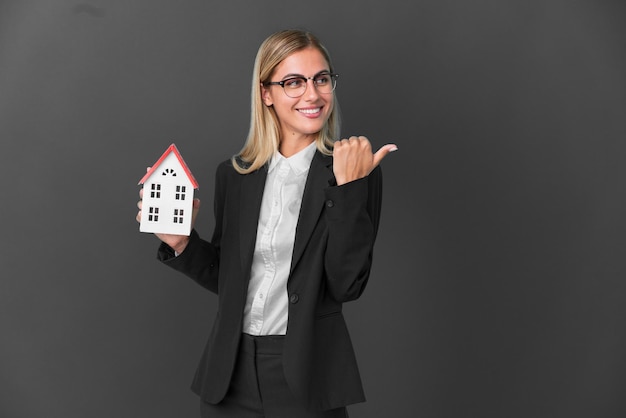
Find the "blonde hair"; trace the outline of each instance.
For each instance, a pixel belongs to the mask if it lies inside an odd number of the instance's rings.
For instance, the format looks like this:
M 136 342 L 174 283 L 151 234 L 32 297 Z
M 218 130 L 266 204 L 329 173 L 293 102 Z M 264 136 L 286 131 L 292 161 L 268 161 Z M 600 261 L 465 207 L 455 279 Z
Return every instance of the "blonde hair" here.
M 329 53 L 319 40 L 311 33 L 299 30 L 283 30 L 270 35 L 260 46 L 256 56 L 252 78 L 251 101 L 251 113 L 250 126 L 247 139 L 240 153 L 232 158 L 234 168 L 241 174 L 245 174 L 255 171 L 267 163 L 278 149 L 280 141 L 280 123 L 273 107 L 265 105 L 262 100 L 261 89 L 262 83 L 269 80 L 277 66 L 292 53 L 311 47 L 315 48 L 321 52 L 328 64 L 332 73 L 333 69 Z M 334 141 L 339 135 L 340 129 L 340 122 L 338 104 L 335 96 L 334 105 L 325 124 L 315 140 L 317 148 L 320 152 L 326 155 L 331 155 Z

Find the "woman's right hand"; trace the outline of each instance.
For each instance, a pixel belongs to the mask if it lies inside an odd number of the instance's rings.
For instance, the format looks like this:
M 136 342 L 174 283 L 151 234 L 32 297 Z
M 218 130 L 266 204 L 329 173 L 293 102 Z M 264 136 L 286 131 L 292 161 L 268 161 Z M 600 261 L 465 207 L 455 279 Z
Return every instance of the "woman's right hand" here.
M 163 242 L 169 246 L 178 254 L 182 253 L 186 247 L 189 241 L 189 236 L 184 235 L 164 234 L 155 233 L 156 236 Z M 196 198 L 193 199 L 192 224 L 192 229 L 195 222 L 195 220 L 200 207 L 200 200 Z M 141 222 L 142 209 L 143 187 L 139 192 L 140 199 L 137 205 L 139 209 L 136 218 L 137 222 Z

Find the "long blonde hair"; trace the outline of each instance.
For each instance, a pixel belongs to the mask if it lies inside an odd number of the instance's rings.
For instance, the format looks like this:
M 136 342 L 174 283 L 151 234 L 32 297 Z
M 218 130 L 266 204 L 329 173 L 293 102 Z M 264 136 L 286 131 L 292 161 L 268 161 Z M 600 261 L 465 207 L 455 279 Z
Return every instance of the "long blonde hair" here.
M 232 158 L 234 168 L 241 174 L 245 174 L 255 171 L 267 163 L 278 149 L 280 140 L 280 123 L 273 107 L 264 105 L 261 93 L 261 85 L 270 79 L 276 67 L 286 58 L 293 53 L 309 47 L 314 47 L 320 51 L 328 63 L 330 71 L 334 73 L 329 53 L 319 40 L 311 33 L 299 30 L 282 30 L 271 35 L 260 45 L 255 61 L 252 79 L 251 100 L 251 115 L 249 132 L 245 143 L 240 153 Z M 316 141 L 317 149 L 322 153 L 328 155 L 332 154 L 333 142 L 339 136 L 340 128 L 340 122 L 338 104 L 335 96 L 334 105 L 324 126 L 317 136 Z

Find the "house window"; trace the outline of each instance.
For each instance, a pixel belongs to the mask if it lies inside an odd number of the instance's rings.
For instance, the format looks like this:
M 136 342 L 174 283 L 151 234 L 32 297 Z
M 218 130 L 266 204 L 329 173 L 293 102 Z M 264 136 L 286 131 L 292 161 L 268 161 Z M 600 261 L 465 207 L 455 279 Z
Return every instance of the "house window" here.
M 159 214 L 159 208 L 157 207 L 150 207 L 149 210 L 148 217 L 148 221 L 153 222 L 158 222 Z
M 160 194 L 161 188 L 161 184 L 151 184 L 151 188 L 150 197 L 153 198 L 160 198 L 161 192 Z
M 163 177 L 164 176 L 170 175 L 174 177 L 176 176 L 176 173 L 174 169 L 168 168 L 162 172 Z
M 176 186 L 176 190 L 175 199 L 178 200 L 185 200 L 186 188 L 186 186 Z
M 183 209 L 174 209 L 174 215 L 173 222 L 176 223 L 181 224 L 183 223 L 183 219 L 184 211 Z

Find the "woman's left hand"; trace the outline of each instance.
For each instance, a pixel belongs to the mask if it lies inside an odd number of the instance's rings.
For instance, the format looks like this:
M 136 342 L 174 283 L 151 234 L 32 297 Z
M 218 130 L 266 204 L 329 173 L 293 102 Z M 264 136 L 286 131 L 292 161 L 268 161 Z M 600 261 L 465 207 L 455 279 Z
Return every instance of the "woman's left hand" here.
M 342 185 L 347 183 L 367 176 L 382 160 L 389 153 L 397 150 L 396 144 L 387 144 L 381 147 L 376 153 L 372 153 L 370 141 L 365 136 L 351 136 L 350 138 L 337 141 L 334 143 L 333 158 L 333 171 L 338 185 Z

